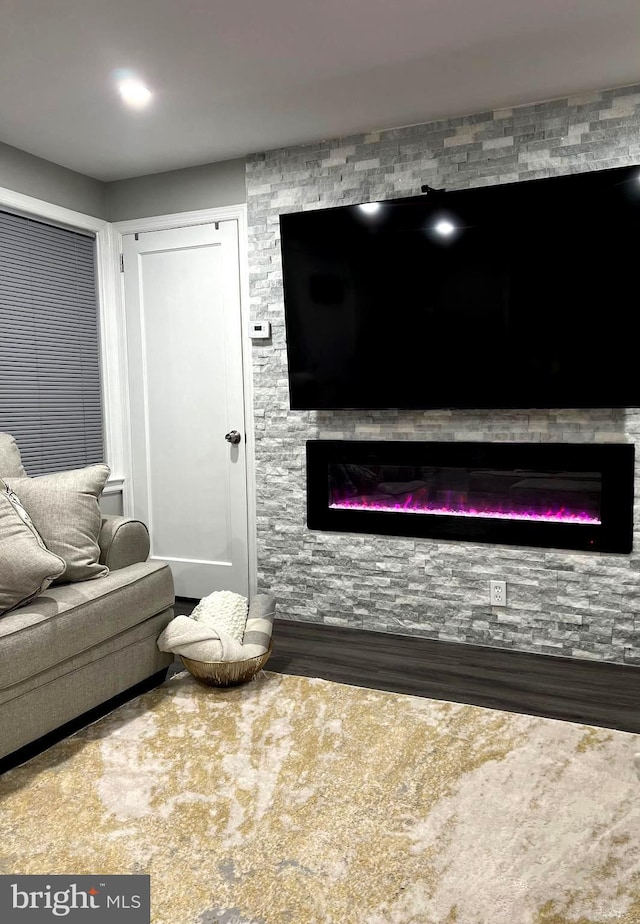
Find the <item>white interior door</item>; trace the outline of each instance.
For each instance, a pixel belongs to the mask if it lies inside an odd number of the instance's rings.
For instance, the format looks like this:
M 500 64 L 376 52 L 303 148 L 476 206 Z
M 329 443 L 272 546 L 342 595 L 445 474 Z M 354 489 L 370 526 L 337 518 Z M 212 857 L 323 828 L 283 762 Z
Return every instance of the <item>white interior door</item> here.
M 232 590 L 248 597 L 247 506 L 238 239 L 238 221 L 230 220 L 213 224 L 125 235 L 123 239 L 126 319 L 132 434 L 132 491 L 135 516 L 149 524 L 152 558 L 169 562 L 173 572 L 177 596 L 199 599 L 215 590 Z M 236 430 L 241 442 L 228 442 L 225 435 Z

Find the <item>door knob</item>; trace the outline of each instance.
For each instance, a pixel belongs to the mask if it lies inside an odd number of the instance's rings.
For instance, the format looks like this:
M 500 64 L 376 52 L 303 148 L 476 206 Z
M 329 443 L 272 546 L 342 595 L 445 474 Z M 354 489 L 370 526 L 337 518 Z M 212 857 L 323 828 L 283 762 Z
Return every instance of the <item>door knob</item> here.
M 241 434 L 236 430 L 232 430 L 225 435 L 225 440 L 232 444 L 236 444 L 240 443 L 241 439 Z

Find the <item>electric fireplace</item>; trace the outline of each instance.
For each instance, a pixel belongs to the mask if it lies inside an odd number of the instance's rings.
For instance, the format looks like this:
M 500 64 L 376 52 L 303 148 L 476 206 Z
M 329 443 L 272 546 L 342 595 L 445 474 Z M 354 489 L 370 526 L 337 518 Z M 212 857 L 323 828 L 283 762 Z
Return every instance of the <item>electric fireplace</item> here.
M 433 538 L 592 551 L 630 553 L 632 548 L 634 468 L 634 445 L 626 444 L 504 443 L 400 441 L 354 441 L 312 440 L 307 442 L 307 524 L 310 529 Z

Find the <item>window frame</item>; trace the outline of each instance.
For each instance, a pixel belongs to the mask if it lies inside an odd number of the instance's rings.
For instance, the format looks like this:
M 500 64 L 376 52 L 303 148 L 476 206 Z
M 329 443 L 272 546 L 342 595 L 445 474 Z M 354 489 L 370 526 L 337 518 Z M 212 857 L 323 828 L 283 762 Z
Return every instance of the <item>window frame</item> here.
M 127 390 L 125 374 L 126 366 L 124 315 L 119 270 L 119 254 L 116 237 L 111 224 L 105 219 L 101 219 L 68 209 L 0 186 L 0 209 L 72 230 L 87 231 L 95 234 L 97 293 L 100 341 L 100 358 L 103 404 L 105 462 L 111 467 L 111 475 L 104 491 L 105 494 L 122 494 L 122 506 L 125 511 L 131 508 L 129 469 L 128 463 L 129 453 L 127 436 L 129 424 L 126 397 Z

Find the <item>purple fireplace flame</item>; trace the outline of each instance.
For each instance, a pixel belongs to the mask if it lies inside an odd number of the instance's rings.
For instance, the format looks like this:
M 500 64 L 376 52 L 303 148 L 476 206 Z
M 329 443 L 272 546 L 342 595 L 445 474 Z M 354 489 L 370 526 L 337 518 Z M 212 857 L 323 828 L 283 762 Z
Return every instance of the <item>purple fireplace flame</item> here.
M 390 466 L 330 465 L 329 508 L 339 510 L 351 510 L 398 514 L 425 514 L 430 516 L 504 520 L 597 526 L 601 524 L 600 496 L 601 480 L 598 472 L 561 472 L 478 468 L 474 469 L 450 466 L 410 468 L 406 466 Z
M 372 499 L 365 496 L 345 498 L 331 503 L 329 508 L 382 512 L 467 517 L 560 523 L 585 524 L 599 525 L 601 521 L 598 517 L 585 511 L 578 512 L 570 510 L 563 506 L 543 509 L 489 508 L 481 508 L 466 505 L 464 499 L 454 500 L 445 503 L 435 504 L 416 502 L 414 496 L 410 495 L 402 501 Z

